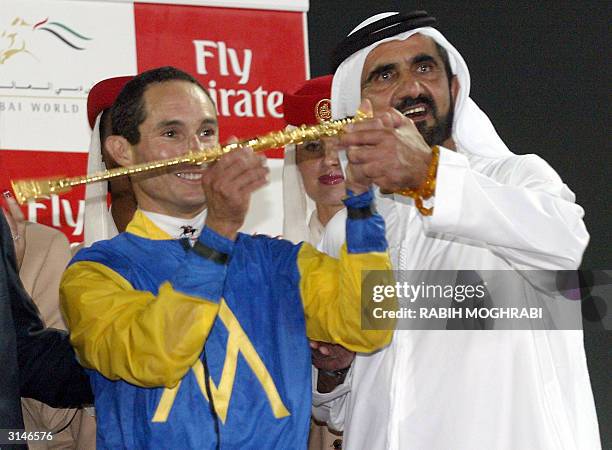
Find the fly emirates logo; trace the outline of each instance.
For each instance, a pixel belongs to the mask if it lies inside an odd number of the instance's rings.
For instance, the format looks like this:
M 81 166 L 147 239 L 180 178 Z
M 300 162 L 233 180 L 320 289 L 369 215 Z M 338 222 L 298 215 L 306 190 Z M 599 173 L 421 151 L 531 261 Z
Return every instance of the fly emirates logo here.
M 252 91 L 245 89 L 228 89 L 217 87 L 217 81 L 213 79 L 208 82 L 207 88 L 216 105 L 219 115 L 226 117 L 232 116 L 239 117 L 267 117 L 282 118 L 281 106 L 283 102 L 283 94 L 279 91 L 265 91 L 261 85 Z M 237 81 L 238 86 L 245 86 L 249 81 L 253 58 L 253 52 L 249 49 L 236 49 L 229 47 L 224 41 L 194 40 L 197 74 L 206 75 L 211 74 L 210 67 L 214 66 L 218 69 L 217 76 L 231 78 L 231 82 Z

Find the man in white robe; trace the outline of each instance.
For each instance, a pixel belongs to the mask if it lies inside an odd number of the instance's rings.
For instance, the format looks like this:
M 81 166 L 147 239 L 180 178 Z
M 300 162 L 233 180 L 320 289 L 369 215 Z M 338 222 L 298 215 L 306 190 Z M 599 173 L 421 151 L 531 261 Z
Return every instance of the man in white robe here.
M 359 25 L 340 46 L 332 90 L 332 109 L 335 119 L 354 114 L 363 98 L 371 100 L 376 119 L 359 123 L 341 138 L 349 161 L 365 173 L 380 187 L 376 206 L 385 219 L 393 266 L 402 270 L 577 270 L 589 238 L 582 219 L 584 212 L 569 189 L 549 165 L 536 155 L 516 156 L 508 150 L 485 115 L 469 97 L 470 81 L 468 69 L 459 52 L 432 25 L 435 20 L 423 12 L 406 14 L 390 13 L 376 15 Z M 314 416 L 345 433 L 345 449 L 600 449 L 599 432 L 580 330 L 396 330 L 391 346 L 371 356 L 357 355 L 343 384 L 327 395 L 314 392 Z M 410 189 L 417 192 L 429 176 L 434 145 L 439 150 L 434 194 L 419 208 L 413 197 L 380 193 Z M 329 222 L 320 248 L 333 255 L 343 240 L 341 216 Z

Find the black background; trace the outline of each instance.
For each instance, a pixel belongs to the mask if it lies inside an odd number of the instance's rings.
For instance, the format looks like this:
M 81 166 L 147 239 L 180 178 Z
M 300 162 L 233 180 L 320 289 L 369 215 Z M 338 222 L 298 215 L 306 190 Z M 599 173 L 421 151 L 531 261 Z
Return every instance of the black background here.
M 438 18 L 438 28 L 459 51 L 467 62 L 471 76 L 471 96 L 486 113 L 511 151 L 518 154 L 535 153 L 543 157 L 560 175 L 566 184 L 575 192 L 578 202 L 585 210 L 585 222 L 592 237 L 581 266 L 585 269 L 612 269 L 610 257 L 610 238 L 612 227 L 608 173 L 611 160 L 608 139 L 608 113 L 611 83 L 610 64 L 610 2 L 560 2 L 556 1 L 499 3 L 476 1 L 430 1 L 426 2 L 342 0 L 311 0 L 308 19 L 311 77 L 331 73 L 330 55 L 334 46 L 364 19 L 378 12 L 423 9 Z M 612 448 L 610 350 L 612 343 L 612 332 L 591 330 L 586 323 L 585 345 L 598 416 L 603 448 Z

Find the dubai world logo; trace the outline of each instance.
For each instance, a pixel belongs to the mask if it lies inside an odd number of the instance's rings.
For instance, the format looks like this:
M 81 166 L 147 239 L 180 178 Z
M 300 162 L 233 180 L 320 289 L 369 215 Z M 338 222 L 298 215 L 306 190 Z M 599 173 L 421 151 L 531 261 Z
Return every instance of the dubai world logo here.
M 20 54 L 26 54 L 38 60 L 34 52 L 30 47 L 35 38 L 39 36 L 44 36 L 57 41 L 59 45 L 66 46 L 76 51 L 81 51 L 86 50 L 88 42 L 94 40 L 73 27 L 63 22 L 51 20 L 48 18 L 35 22 L 30 23 L 19 17 L 15 17 L 10 24 L 0 35 L 0 64 L 4 64 L 12 58 Z

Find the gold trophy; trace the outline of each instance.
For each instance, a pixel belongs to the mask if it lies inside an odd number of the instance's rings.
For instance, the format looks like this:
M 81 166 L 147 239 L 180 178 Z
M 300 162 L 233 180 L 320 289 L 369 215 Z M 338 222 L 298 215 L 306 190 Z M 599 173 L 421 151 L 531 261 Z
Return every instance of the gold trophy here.
M 53 194 L 57 195 L 69 192 L 75 186 L 103 181 L 112 178 L 163 169 L 180 165 L 200 165 L 212 162 L 228 152 L 246 147 L 250 147 L 257 152 L 285 146 L 291 144 L 299 144 L 324 137 L 340 135 L 346 126 L 372 116 L 358 110 L 354 117 L 331 121 L 323 122 L 313 126 L 303 125 L 292 130 L 276 131 L 257 137 L 235 143 L 224 145 L 218 145 L 199 151 L 191 151 L 181 156 L 169 159 L 150 162 L 127 167 L 120 167 L 83 176 L 12 180 L 11 184 L 17 201 L 21 204 L 38 199 L 48 199 Z

